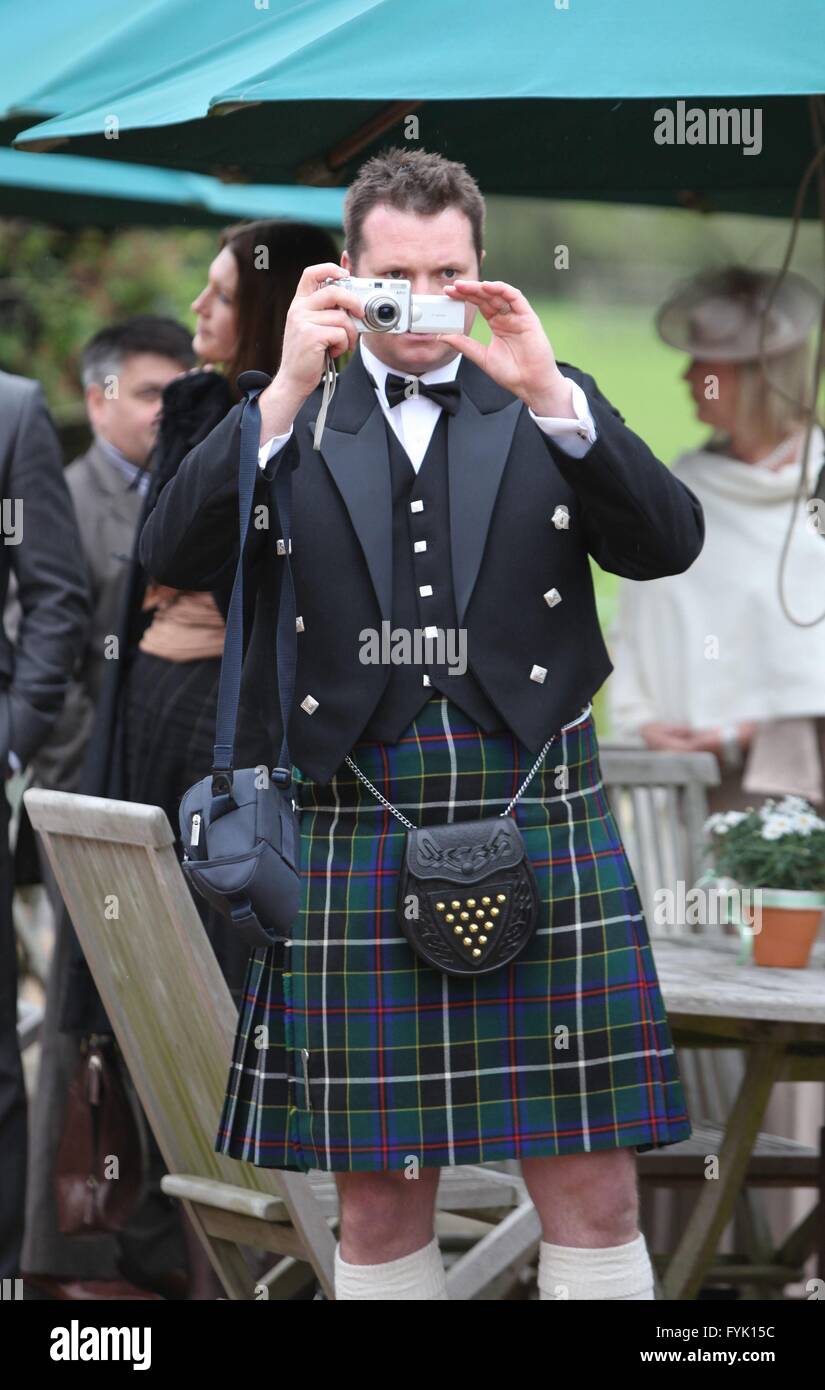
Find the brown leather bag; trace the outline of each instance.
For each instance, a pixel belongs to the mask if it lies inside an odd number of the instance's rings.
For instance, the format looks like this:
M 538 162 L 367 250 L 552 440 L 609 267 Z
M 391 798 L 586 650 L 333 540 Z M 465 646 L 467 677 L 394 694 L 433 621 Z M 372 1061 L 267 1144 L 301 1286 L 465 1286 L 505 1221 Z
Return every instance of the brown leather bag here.
M 143 1159 L 141 1137 L 135 1114 L 126 1092 L 113 1039 L 93 1034 L 81 1042 L 82 1055 L 70 1086 L 62 1134 L 56 1158 L 55 1181 L 59 1232 L 63 1234 L 87 1234 L 123 1230 L 141 1195 L 143 1180 Z M 107 1176 L 106 1165 L 114 1157 L 118 1160 L 119 1177 Z

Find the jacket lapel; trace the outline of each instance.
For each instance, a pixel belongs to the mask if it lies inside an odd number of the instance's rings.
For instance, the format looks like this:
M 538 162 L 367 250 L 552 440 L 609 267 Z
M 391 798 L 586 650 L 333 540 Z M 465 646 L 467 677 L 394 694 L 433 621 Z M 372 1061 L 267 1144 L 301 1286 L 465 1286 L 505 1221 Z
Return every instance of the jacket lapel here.
M 383 620 L 391 621 L 392 593 L 392 498 L 389 456 L 384 417 L 360 356 L 357 351 L 340 376 L 322 437 L 320 453 L 341 494 L 363 551 Z M 307 427 L 314 432 L 314 417 Z
M 134 527 L 142 508 L 143 498 L 136 488 L 131 488 L 125 477 L 109 462 L 94 439 L 85 457 L 96 488 L 110 498 L 110 514 L 123 524 Z
M 478 577 L 496 498 L 508 457 L 522 402 L 497 385 L 469 360 L 464 357 L 457 376 L 463 387 L 459 411 L 448 420 L 448 467 L 451 546 L 454 590 L 457 622 L 461 624 Z

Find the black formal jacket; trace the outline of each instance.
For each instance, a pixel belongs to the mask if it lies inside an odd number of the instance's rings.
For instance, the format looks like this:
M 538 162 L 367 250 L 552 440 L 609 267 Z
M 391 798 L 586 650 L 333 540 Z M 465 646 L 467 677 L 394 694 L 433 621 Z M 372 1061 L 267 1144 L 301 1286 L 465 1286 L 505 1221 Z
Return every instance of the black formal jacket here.
M 460 409 L 448 421 L 449 523 L 457 621 L 467 632 L 467 663 L 509 727 L 532 752 L 585 705 L 613 670 L 598 622 L 588 554 L 607 570 L 638 581 L 686 571 L 703 547 L 704 523 L 700 502 L 625 424 L 591 377 L 564 363 L 561 370 L 585 389 L 599 437 L 583 459 L 571 458 L 542 433 L 521 401 L 464 358 L 457 373 L 462 389 Z M 279 530 L 271 482 L 278 466 L 293 466 L 292 558 L 298 611 L 305 623 L 298 639 L 297 683 L 287 730 L 291 757 L 305 776 L 327 782 L 364 729 L 393 668 L 359 661 L 363 630 L 392 620 L 392 515 L 386 422 L 358 351 L 340 376 L 318 453 L 311 439 L 321 391 L 314 392 L 296 417 L 293 437 L 257 477 L 254 504 L 268 506 L 269 528 L 250 526 L 244 560 L 246 582 L 257 590 L 254 622 L 246 635 L 242 702 L 271 732 L 273 759 L 281 738 L 273 650 L 282 560 L 275 551 Z M 240 404 L 183 461 L 160 495 L 141 532 L 140 553 L 144 566 L 161 582 L 185 589 L 213 589 L 231 577 L 238 551 L 238 489 Z M 570 526 L 560 530 L 551 520 L 558 505 L 568 508 Z M 551 609 L 542 595 L 555 586 L 564 600 Z M 548 670 L 542 684 L 530 677 L 534 665 Z M 307 693 L 319 703 L 312 714 L 301 707 Z

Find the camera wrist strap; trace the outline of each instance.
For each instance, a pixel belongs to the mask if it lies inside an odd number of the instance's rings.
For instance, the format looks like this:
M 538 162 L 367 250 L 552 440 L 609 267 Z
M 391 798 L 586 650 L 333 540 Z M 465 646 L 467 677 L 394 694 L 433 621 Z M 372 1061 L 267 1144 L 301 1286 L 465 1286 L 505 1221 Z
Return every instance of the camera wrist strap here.
M 337 366 L 328 348 L 325 352 L 324 374 L 322 379 L 323 387 L 322 399 L 316 420 L 313 441 L 313 448 L 319 451 L 328 409 L 334 395 L 337 379 Z

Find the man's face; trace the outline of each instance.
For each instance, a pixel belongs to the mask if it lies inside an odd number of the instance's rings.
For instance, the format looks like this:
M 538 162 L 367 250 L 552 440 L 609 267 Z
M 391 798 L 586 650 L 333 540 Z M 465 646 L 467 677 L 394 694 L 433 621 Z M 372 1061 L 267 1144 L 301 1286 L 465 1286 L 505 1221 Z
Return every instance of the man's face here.
M 445 285 L 460 279 L 479 279 L 480 266 L 475 252 L 470 221 L 460 209 L 451 206 L 436 214 L 426 216 L 380 204 L 372 208 L 364 219 L 362 230 L 362 246 L 355 266 L 345 250 L 340 263 L 352 274 L 361 277 L 409 279 L 413 294 L 443 294 Z M 366 344 L 378 359 L 399 373 L 420 375 L 451 360 L 456 354 L 455 348 L 445 344 L 437 335 L 365 333 Z M 476 309 L 468 304 L 465 308 L 464 333 L 470 333 Z
M 162 392 L 167 384 L 186 370 L 182 364 L 164 356 L 150 353 L 135 353 L 125 358 L 117 374 L 116 381 L 105 387 L 93 383 L 87 390 L 86 399 L 88 415 L 94 430 L 123 453 L 132 463 L 144 465 L 156 439 L 161 409 Z

